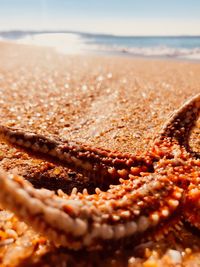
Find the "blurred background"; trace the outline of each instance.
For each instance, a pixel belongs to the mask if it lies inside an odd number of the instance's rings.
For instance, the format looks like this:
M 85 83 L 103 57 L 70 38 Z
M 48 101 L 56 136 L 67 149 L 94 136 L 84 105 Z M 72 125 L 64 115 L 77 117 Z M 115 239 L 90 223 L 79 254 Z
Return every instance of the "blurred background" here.
M 44 46 L 51 46 L 63 53 L 89 53 L 118 54 L 139 56 L 160 57 L 173 57 L 193 59 L 200 59 L 200 0 L 170 0 L 166 1 L 154 0 L 100 0 L 102 1 L 91 0 L 0 0 L 0 38 L 3 40 L 10 40 L 21 43 Z

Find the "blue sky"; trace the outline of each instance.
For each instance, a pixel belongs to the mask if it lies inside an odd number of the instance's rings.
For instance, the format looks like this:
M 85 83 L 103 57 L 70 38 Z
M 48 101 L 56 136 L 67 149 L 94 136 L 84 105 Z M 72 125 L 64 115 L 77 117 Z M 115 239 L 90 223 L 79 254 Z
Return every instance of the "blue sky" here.
M 49 29 L 74 30 L 80 31 L 104 33 L 110 33 L 124 35 L 145 35 L 192 34 L 200 34 L 200 0 L 97 0 L 10 0 L 0 0 L 0 30 L 15 29 L 40 29 L 38 30 Z

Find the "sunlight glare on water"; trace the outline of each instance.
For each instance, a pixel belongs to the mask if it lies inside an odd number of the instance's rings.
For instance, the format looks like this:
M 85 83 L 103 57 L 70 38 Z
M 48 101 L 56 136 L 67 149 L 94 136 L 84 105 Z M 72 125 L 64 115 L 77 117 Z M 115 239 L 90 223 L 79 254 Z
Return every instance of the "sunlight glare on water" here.
M 21 44 L 35 45 L 40 46 L 48 47 L 52 47 L 56 49 L 56 51 L 68 54 L 77 54 L 84 53 L 85 46 L 81 39 L 78 35 L 70 33 L 44 33 L 40 34 L 28 35 L 18 40 L 17 42 Z

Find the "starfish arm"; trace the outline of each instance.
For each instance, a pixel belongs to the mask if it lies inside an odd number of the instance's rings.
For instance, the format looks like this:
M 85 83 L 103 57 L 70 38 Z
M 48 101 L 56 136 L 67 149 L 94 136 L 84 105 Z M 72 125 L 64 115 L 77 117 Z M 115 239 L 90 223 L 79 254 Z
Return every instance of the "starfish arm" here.
M 200 94 L 197 94 L 197 95 L 190 99 L 186 102 L 178 109 L 174 112 L 170 118 L 165 124 L 159 134 L 158 138 L 156 138 L 156 142 L 165 138 L 175 138 L 179 143 L 181 145 L 188 147 L 188 140 L 192 129 L 195 125 L 200 113 Z
M 92 180 L 109 184 L 113 184 L 118 182 L 119 178 L 128 178 L 128 174 L 138 175 L 141 171 L 145 171 L 151 168 L 151 158 L 147 154 L 145 157 L 129 154 L 123 154 L 119 152 L 112 152 L 108 150 L 104 150 L 99 148 L 94 148 L 74 142 L 64 141 L 57 138 L 49 138 L 42 135 L 27 131 L 17 129 L 0 125 L 0 137 L 5 141 L 23 149 L 40 158 L 47 158 L 48 161 L 52 159 L 58 163 L 66 166 L 73 170 L 82 174 Z
M 192 225 L 199 229 L 200 229 L 200 188 L 199 183 L 200 171 L 198 174 L 198 178 L 194 179 L 196 182 L 195 184 L 194 181 L 190 184 L 184 198 L 184 204 L 183 202 L 184 207 L 183 212 L 184 219 Z
M 176 186 L 165 177 L 151 174 L 147 176 L 136 179 L 130 176 L 128 180 L 120 179 L 120 184 L 111 186 L 106 192 L 101 191 L 97 189 L 95 194 L 89 195 L 86 191 L 82 193 L 72 192 L 71 196 L 60 192 L 57 196 L 54 192 L 44 189 L 36 189 L 28 182 L 21 177 L 0 171 L 0 200 L 3 206 L 14 212 L 19 218 L 23 220 L 31 226 L 37 231 L 45 235 L 56 244 L 68 247 L 74 249 L 78 249 L 86 247 L 90 249 L 102 247 L 103 243 L 116 242 L 126 239 L 130 237 L 138 237 L 152 229 L 158 225 L 162 225 L 178 208 L 182 198 L 182 189 Z

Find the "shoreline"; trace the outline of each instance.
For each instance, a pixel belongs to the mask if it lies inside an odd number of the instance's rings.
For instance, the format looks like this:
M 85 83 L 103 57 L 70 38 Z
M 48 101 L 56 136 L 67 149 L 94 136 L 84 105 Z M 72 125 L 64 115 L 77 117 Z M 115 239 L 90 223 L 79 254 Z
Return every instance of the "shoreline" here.
M 74 44 L 75 48 L 69 47 L 71 48 L 68 48 L 63 45 L 60 47 L 56 44 L 52 45 L 48 45 L 48 43 L 40 44 L 42 45 L 35 43 L 30 43 L 33 41 L 14 40 L 4 39 L 0 39 L 0 42 L 11 43 L 18 45 L 25 45 L 29 46 L 45 48 L 54 50 L 58 53 L 65 55 L 81 55 L 108 56 L 113 56 L 128 57 L 138 59 L 156 60 L 157 59 L 163 60 L 182 61 L 198 63 L 200 62 L 200 53 L 197 54 L 196 57 L 192 54 L 188 55 L 177 56 L 157 55 L 149 55 L 135 54 L 130 52 L 124 51 L 115 51 L 109 50 L 111 51 L 93 50 L 94 49 L 87 50 L 91 47 L 84 46 L 83 43 L 80 47 L 80 44 L 76 43 L 77 41 Z
M 199 54 L 199 58 L 194 59 L 192 58 L 188 58 L 182 57 L 184 58 L 179 57 L 167 56 L 153 56 L 135 55 L 130 53 L 122 52 L 118 52 L 112 51 L 114 52 L 107 52 L 97 51 L 95 52 L 87 52 L 89 53 L 85 55 L 89 55 L 106 56 L 110 57 L 115 56 L 124 57 L 136 59 L 156 60 L 160 60 L 178 61 L 184 62 L 200 63 L 200 56 Z

